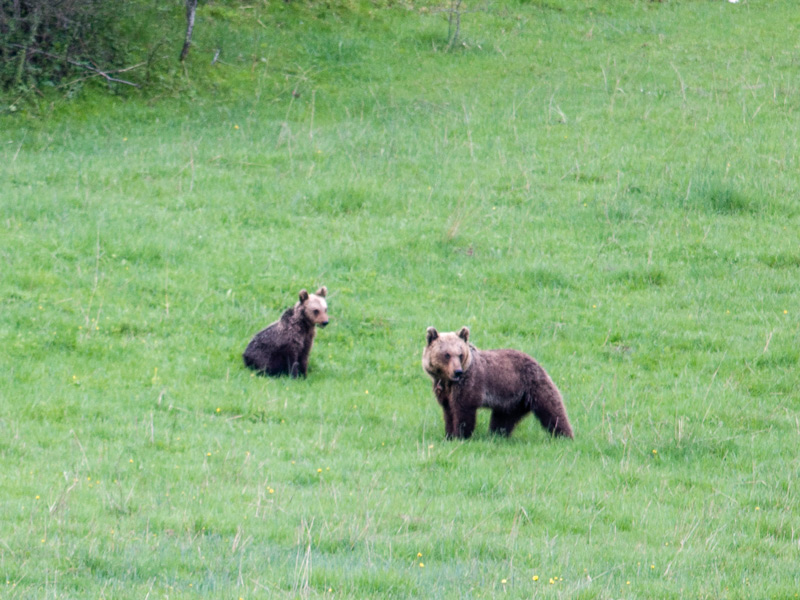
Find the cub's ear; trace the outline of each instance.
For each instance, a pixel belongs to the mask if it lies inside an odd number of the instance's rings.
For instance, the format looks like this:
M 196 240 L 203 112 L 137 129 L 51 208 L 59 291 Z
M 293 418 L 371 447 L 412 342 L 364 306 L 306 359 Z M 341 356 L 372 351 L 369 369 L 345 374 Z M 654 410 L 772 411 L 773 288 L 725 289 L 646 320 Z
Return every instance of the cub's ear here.
M 324 297 L 327 295 L 327 290 L 326 286 L 322 286 L 314 293 L 319 296 Z
M 459 331 L 458 335 L 464 342 L 468 342 L 469 336 L 469 329 L 465 326 Z
M 307 290 L 303 289 L 299 292 L 299 299 L 301 303 L 304 303 L 308 300 L 309 296 Z
M 427 344 L 430 345 L 433 341 L 439 337 L 439 333 L 437 331 L 434 327 L 428 327 L 427 330 Z

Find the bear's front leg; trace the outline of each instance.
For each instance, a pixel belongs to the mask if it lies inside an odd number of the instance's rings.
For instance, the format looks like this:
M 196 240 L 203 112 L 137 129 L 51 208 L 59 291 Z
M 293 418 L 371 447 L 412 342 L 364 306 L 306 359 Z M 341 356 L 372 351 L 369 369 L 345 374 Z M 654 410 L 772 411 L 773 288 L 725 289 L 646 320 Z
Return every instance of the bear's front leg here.
M 443 411 L 443 417 L 445 428 L 446 438 L 449 439 L 454 436 L 453 414 L 450 408 L 450 395 L 440 380 L 434 381 L 433 388 L 434 394 Z
M 454 437 L 459 438 L 466 439 L 470 438 L 475 429 L 477 409 L 458 407 L 453 407 L 453 430 Z
M 305 379 L 307 376 L 310 352 L 311 351 L 313 339 L 308 339 L 303 345 L 300 349 L 296 359 L 299 364 L 299 372 Z
M 299 361 L 291 361 L 290 359 L 288 371 L 290 377 L 294 378 L 298 378 L 301 372 L 300 365 Z
M 445 431 L 446 439 L 450 439 L 454 437 L 454 421 L 452 412 L 448 406 L 443 406 L 443 416 L 445 427 Z
M 305 378 L 307 377 L 308 365 L 308 355 L 304 356 L 301 356 L 297 364 L 299 369 L 299 373 Z

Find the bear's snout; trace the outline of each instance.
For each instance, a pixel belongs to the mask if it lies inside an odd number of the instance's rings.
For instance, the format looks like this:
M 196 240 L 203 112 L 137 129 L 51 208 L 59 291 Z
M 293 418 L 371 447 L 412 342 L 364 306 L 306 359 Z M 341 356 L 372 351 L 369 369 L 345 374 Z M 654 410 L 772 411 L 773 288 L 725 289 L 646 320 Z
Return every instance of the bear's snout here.
M 326 321 L 319 323 L 319 326 L 323 328 L 327 326 L 329 322 L 327 319 Z
M 457 382 L 461 379 L 463 374 L 463 370 L 459 368 L 459 369 L 454 370 L 453 373 L 452 380 Z

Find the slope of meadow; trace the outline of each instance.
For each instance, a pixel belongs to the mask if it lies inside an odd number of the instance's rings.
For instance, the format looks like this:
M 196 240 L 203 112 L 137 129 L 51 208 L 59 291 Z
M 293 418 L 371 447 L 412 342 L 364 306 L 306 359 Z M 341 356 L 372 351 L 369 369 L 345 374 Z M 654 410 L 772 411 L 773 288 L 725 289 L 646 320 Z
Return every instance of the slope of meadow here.
M 186 71 L 156 93 L 86 91 L 80 98 L 0 116 L 0 461 L 0 598 L 534 598 L 787 598 L 800 589 L 799 422 L 800 227 L 800 16 L 793 1 L 531 1 L 486 3 L 461 17 L 462 42 L 447 51 L 447 22 L 434 3 L 263 3 L 203 5 Z M 562 389 L 577 438 L 551 441 L 531 417 L 508 440 L 489 437 L 484 413 L 470 442 L 448 442 L 420 358 L 427 325 L 446 332 L 467 325 L 478 348 L 515 347 L 536 356 Z M 240 363 L 248 339 L 295 301 L 300 288 L 329 288 L 331 325 L 317 335 L 308 380 L 254 378 Z

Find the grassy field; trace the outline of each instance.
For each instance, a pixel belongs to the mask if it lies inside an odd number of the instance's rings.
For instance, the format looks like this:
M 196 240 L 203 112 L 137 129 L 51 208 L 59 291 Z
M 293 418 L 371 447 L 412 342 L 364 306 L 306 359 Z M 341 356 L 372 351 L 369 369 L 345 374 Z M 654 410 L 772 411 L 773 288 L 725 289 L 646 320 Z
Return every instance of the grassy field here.
M 800 343 L 800 13 L 793 1 L 533 1 L 475 3 L 484 10 L 462 14 L 461 41 L 447 51 L 447 23 L 436 2 L 326 7 L 302 2 L 202 6 L 187 72 L 159 94 L 87 92 L 73 101 L 28 105 L 0 118 L 0 598 L 794 598 L 800 589 Z M 522 349 L 540 360 L 563 391 L 576 440 L 551 440 L 531 417 L 508 440 L 489 437 L 484 413 L 470 442 L 445 441 L 441 414 L 419 362 L 429 324 L 445 332 L 467 325 L 477 347 Z M 328 286 L 331 326 L 318 333 L 307 380 L 254 378 L 239 358 L 250 337 L 296 300 L 299 289 Z

